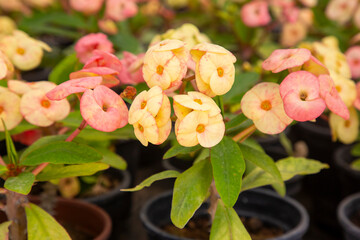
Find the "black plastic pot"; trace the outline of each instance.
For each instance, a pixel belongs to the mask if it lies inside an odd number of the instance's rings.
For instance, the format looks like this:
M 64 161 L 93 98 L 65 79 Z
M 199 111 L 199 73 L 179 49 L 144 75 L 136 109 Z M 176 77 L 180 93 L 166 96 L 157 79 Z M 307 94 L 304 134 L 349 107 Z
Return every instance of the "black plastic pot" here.
M 334 156 L 335 166 L 337 167 L 338 171 L 338 176 L 340 180 L 341 184 L 341 189 L 343 197 L 344 196 L 346 196 L 350 194 L 355 193 L 360 191 L 360 184 L 356 184 L 356 183 L 360 183 L 360 171 L 357 171 L 351 168 L 351 164 L 356 158 L 351 155 L 351 150 L 353 146 L 354 145 L 345 145 L 340 147 L 335 151 Z
M 122 189 L 129 188 L 131 185 L 131 174 L 127 171 L 121 171 L 117 169 L 111 168 L 104 173 L 110 176 L 119 180 L 120 184 L 116 187 L 110 191 L 104 194 L 87 198 L 83 198 L 82 200 L 96 205 L 100 207 L 106 211 L 110 216 L 114 226 L 113 230 L 111 235 L 113 240 L 121 231 L 119 227 L 122 223 L 124 221 L 129 217 L 131 208 L 131 193 L 127 192 L 119 191 Z
M 116 151 L 116 153 L 125 159 L 127 163 L 127 170 L 130 172 L 131 176 L 131 182 L 134 182 L 134 178 L 136 175 L 136 171 L 138 167 L 138 164 L 140 156 L 141 143 L 139 141 L 135 140 L 119 140 L 114 143 Z
M 26 71 L 22 72 L 22 78 L 27 81 L 33 82 L 38 81 L 45 81 L 48 79 L 49 75 L 52 70 L 51 68 L 42 68 L 41 67 L 28 71 Z
M 288 197 L 282 198 L 272 191 L 261 189 L 255 189 L 241 193 L 237 202 L 234 207 L 234 208 L 240 216 L 249 217 L 255 217 L 265 222 L 283 229 L 285 233 L 281 237 L 272 238 L 272 240 L 300 240 L 307 230 L 309 225 L 309 218 L 305 209 L 296 201 Z M 172 192 L 167 192 L 148 201 L 141 210 L 140 217 L 148 233 L 149 240 L 185 240 L 188 239 L 169 234 L 160 228 L 170 223 L 170 213 L 172 197 Z M 205 202 L 198 210 L 195 214 L 195 216 L 199 216 L 207 214 L 206 210 L 208 206 Z
M 346 240 L 360 240 L 360 227 L 355 225 L 350 219 L 352 215 L 359 211 L 360 211 L 360 193 L 356 193 L 356 194 L 351 195 L 346 198 L 342 201 L 341 202 L 338 208 L 337 215 L 339 221 L 341 226 L 342 226 L 344 232 L 344 236 Z

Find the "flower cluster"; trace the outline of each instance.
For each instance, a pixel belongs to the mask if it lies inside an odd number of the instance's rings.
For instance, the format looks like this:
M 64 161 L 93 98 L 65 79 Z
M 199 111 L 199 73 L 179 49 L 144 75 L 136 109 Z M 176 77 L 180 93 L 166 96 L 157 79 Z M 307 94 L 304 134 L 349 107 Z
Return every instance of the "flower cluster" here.
M 46 97 L 46 93 L 56 87 L 56 84 L 46 81 L 42 81 L 31 83 L 18 80 L 8 80 L 8 88 L 0 88 L 0 116 L 4 121 L 8 129 L 12 129 L 18 125 L 23 118 L 30 123 L 36 126 L 45 127 L 52 125 L 55 122 L 64 119 L 70 112 L 70 103 L 65 99 L 61 101 L 53 101 Z M 0 131 L 4 131 L 4 127 L 2 123 L 0 125 Z
M 325 12 L 327 17 L 330 19 L 335 21 L 342 25 L 343 25 L 348 22 L 352 19 L 354 23 L 355 26 L 360 29 L 360 5 L 358 1 L 359 0 L 331 0 L 328 4 Z
M 345 120 L 349 119 L 349 112 L 339 94 L 327 68 L 316 58 L 312 54 L 309 49 L 284 49 L 276 50 L 264 61 L 262 65 L 265 70 L 269 70 L 275 73 L 280 72 L 287 69 L 290 72 L 279 85 L 275 83 L 262 83 L 257 85 L 245 94 L 241 102 L 242 110 L 247 117 L 253 120 L 256 127 L 261 131 L 271 134 L 279 133 L 284 130 L 286 126 L 294 120 L 299 121 L 305 121 L 314 120 L 321 115 L 327 106 L 333 112 Z

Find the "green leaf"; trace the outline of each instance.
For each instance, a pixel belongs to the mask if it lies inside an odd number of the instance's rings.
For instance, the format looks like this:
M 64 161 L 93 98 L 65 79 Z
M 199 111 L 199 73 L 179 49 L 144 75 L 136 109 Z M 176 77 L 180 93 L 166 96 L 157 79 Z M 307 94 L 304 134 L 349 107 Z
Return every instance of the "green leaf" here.
M 230 91 L 226 93 L 223 97 L 224 97 L 224 102 L 227 103 L 239 104 L 244 93 L 257 83 L 258 79 L 259 80 L 260 76 L 258 73 L 254 72 L 246 72 L 242 73 L 237 73 L 235 74 L 235 78 L 233 86 L 230 90 Z
M 13 129 L 9 131 L 10 135 L 19 134 L 25 131 L 37 128 L 37 126 L 31 124 L 25 121 L 23 121 Z M 5 139 L 5 134 L 4 132 L 0 132 L 0 141 Z
M 117 34 L 109 37 L 116 47 L 122 51 L 126 51 L 134 53 L 138 53 L 141 51 L 141 47 L 139 41 L 133 36 L 132 36 L 130 32 L 128 33 L 124 32 L 120 32 Z
M 174 186 L 172 203 L 171 212 L 171 219 L 174 225 L 179 228 L 183 228 L 190 219 L 201 205 L 206 198 L 210 185 L 212 181 L 212 169 L 210 161 L 206 160 L 203 160 L 194 165 L 190 168 L 178 176 L 175 182 Z
M 0 176 L 8 171 L 7 167 L 3 165 L 0 165 Z
M 179 154 L 187 154 L 198 150 L 202 147 L 199 145 L 198 145 L 191 147 L 185 147 L 180 145 L 179 143 L 175 142 L 173 146 L 164 154 L 163 159 L 168 159 L 176 156 Z
M 10 226 L 12 222 L 11 221 L 7 221 L 0 224 L 0 239 L 8 239 L 9 227 Z
M 228 207 L 232 207 L 237 200 L 241 189 L 242 176 L 245 170 L 245 164 L 243 156 L 238 144 L 229 137 L 224 137 L 221 142 L 211 149 L 211 161 L 216 188 L 221 198 Z
M 294 155 L 293 154 L 293 149 L 292 144 L 290 140 L 283 131 L 282 133 L 279 134 L 279 139 L 281 144 L 284 148 L 285 149 L 287 154 L 290 156 Z
M 319 161 L 310 159 L 303 158 L 287 157 L 289 158 L 282 159 L 277 161 L 276 164 L 281 174 L 283 180 L 286 181 L 292 178 L 296 175 L 305 175 L 318 173 L 321 170 L 330 167 L 326 164 L 324 164 Z M 276 183 L 277 181 L 273 176 L 259 168 L 253 171 L 243 179 L 242 191 L 258 187 Z
M 355 145 L 354 145 L 351 150 L 351 155 L 356 157 L 360 157 L 360 143 L 359 143 Z
M 5 182 L 4 187 L 9 190 L 15 192 L 26 195 L 29 193 L 35 180 L 35 176 L 33 173 L 27 172 L 22 172 L 24 173 L 20 173 L 18 176 L 14 177 L 9 177 Z
M 6 147 L 7 151 L 7 155 L 10 161 L 10 163 L 17 165 L 18 161 L 18 157 L 13 141 L 9 132 L 7 129 L 6 125 L 3 119 L 1 118 L 2 123 L 4 127 L 5 137 Z
M 278 184 L 279 185 L 277 189 L 278 190 L 280 195 L 285 195 L 285 191 L 286 191 L 284 182 L 283 181 L 280 173 L 277 167 L 272 158 L 265 153 L 258 150 L 247 145 L 243 144 L 239 144 L 241 150 L 245 159 L 251 162 L 255 165 L 267 172 L 276 180 L 276 184 Z
M 94 149 L 86 145 L 73 142 L 67 142 L 61 141 L 59 142 L 53 142 L 42 146 L 32 151 L 27 154 L 24 153 L 21 158 L 21 164 L 27 166 L 35 166 L 46 162 L 56 164 L 77 164 L 94 162 L 102 160 L 102 155 Z
M 53 240 L 57 239 L 66 240 L 71 240 L 70 236 L 62 226 L 50 215 L 45 211 L 39 207 L 34 204 L 30 203 L 25 206 L 26 216 L 27 220 L 27 224 L 28 240 Z
M 208 158 L 210 153 L 210 149 L 206 148 L 203 148 L 200 152 L 199 154 L 194 161 L 194 164 L 198 163 L 198 162 Z
M 214 219 L 211 229 L 210 236 L 210 240 L 252 240 L 235 210 L 233 208 L 225 206 L 221 199 L 218 202 Z
M 165 179 L 170 178 L 175 178 L 179 176 L 180 174 L 179 172 L 172 170 L 167 170 L 153 175 L 146 179 L 135 187 L 133 188 L 125 189 L 121 189 L 121 191 L 126 191 L 131 192 L 138 191 L 144 188 L 145 187 L 149 187 L 152 183 L 156 181 Z
M 89 176 L 94 174 L 99 171 L 105 170 L 110 166 L 104 163 L 84 163 L 86 164 L 82 164 L 76 165 L 77 164 L 66 166 L 62 166 L 49 164 L 45 169 L 36 176 L 36 180 L 39 181 L 47 181 L 51 180 L 71 177 L 78 176 Z
M 360 159 L 357 159 L 351 163 L 351 167 L 356 170 L 360 171 Z
M 20 158 L 20 162 L 23 160 L 24 156 L 28 155 L 31 152 L 43 146 L 53 142 L 63 141 L 68 137 L 65 135 L 55 135 L 53 136 L 46 136 L 39 139 L 23 151 Z
M 69 55 L 66 57 L 56 65 L 52 71 L 49 76 L 49 81 L 56 83 L 57 85 L 69 80 L 69 74 L 77 70 L 81 67 L 76 56 L 76 53 L 72 53 L 74 54 Z
M 231 128 L 235 127 L 239 125 L 248 119 L 247 118 L 244 114 L 240 114 L 238 115 L 231 120 L 225 124 L 225 127 L 227 130 Z
M 97 150 L 103 155 L 103 159 L 100 161 L 107 164 L 114 168 L 121 170 L 125 170 L 127 167 L 127 163 L 122 157 L 106 148 L 99 148 L 95 149 Z

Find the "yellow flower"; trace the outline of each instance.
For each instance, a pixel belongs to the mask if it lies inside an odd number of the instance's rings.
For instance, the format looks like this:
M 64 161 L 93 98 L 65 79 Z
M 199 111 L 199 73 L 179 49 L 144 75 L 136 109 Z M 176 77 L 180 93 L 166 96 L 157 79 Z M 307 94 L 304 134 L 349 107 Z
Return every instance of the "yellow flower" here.
M 225 127 L 220 109 L 210 97 L 198 92 L 190 92 L 186 95 L 178 95 L 174 96 L 174 111 L 178 119 L 177 120 L 175 126 L 175 131 L 179 144 L 188 147 L 199 144 L 204 147 L 211 147 L 220 142 L 224 135 Z
M 359 122 L 357 114 L 356 109 L 352 107 L 348 109 L 350 113 L 350 119 L 346 120 L 337 115 L 333 113 L 330 113 L 329 122 L 332 134 L 333 141 L 334 140 L 339 139 L 342 143 L 347 144 L 349 144 L 353 142 L 357 139 L 359 127 Z
M 171 129 L 171 122 L 170 115 L 171 113 L 170 102 L 167 96 L 163 92 L 161 88 L 156 86 L 147 91 L 142 91 L 134 100 L 130 108 L 129 113 L 129 124 L 132 124 L 134 128 L 134 132 L 136 136 L 143 145 L 147 146 L 149 142 L 153 144 L 160 144 L 164 142 L 167 138 L 170 133 Z
M 11 18 L 4 16 L 0 16 L 0 34 L 8 35 L 13 33 L 13 32 L 16 28 L 16 24 Z
M 350 79 L 338 74 L 334 71 L 330 71 L 330 76 L 333 80 L 335 85 L 335 87 L 344 103 L 348 107 L 352 106 L 352 105 L 355 100 L 357 95 L 355 82 Z
M 203 43 L 196 46 L 190 51 L 192 58 L 196 64 L 195 72 L 196 78 L 196 83 L 199 91 L 211 97 L 218 95 L 222 95 L 228 92 L 231 88 L 234 82 L 235 74 L 235 69 L 234 64 L 236 60 L 235 56 L 230 52 L 224 48 L 220 46 L 208 43 Z
M 181 41 L 177 40 L 164 40 L 149 48 L 144 57 L 143 74 L 144 79 L 149 87 L 159 86 L 163 90 L 175 90 L 181 85 L 182 81 L 181 81 L 185 75 L 187 71 L 187 62 L 189 58 L 189 54 L 185 47 L 185 43 Z

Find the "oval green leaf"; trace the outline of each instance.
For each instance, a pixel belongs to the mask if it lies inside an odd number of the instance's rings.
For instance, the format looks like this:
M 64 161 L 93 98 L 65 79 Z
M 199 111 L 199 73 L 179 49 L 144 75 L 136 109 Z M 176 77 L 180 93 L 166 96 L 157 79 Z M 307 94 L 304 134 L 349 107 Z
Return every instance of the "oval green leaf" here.
M 35 176 L 33 173 L 27 172 L 22 172 L 24 173 L 20 173 L 18 176 L 14 177 L 9 177 L 5 182 L 4 187 L 9 190 L 15 192 L 26 195 L 29 194 L 30 191 L 35 180 Z

